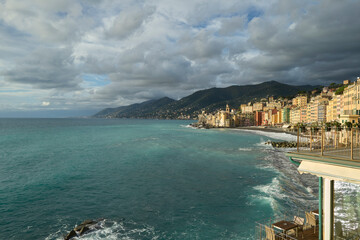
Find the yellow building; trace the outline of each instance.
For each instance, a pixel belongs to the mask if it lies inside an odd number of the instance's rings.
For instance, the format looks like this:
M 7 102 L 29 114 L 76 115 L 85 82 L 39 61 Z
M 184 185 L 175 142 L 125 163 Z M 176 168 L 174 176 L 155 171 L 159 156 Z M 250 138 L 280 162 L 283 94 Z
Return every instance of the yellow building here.
M 240 107 L 242 113 L 246 112 L 245 111 L 245 109 L 247 105 L 245 104 L 241 104 Z
M 324 122 L 326 121 L 326 105 L 328 105 L 329 99 L 330 97 L 326 95 L 319 95 L 317 96 L 312 98 L 310 102 L 307 104 L 307 108 L 306 119 L 307 123 Z
M 342 103 L 343 107 L 341 112 L 340 115 L 340 122 L 343 123 L 347 122 L 358 123 L 359 115 L 360 111 L 360 80 L 359 78 L 352 84 L 348 85 L 344 90 L 342 97 Z
M 256 102 L 258 103 L 254 103 L 253 106 L 253 111 L 263 111 L 264 103 L 260 102 Z
M 306 107 L 307 108 L 306 115 L 306 123 L 310 123 L 311 121 L 311 106 L 312 106 L 310 102 L 309 102 Z
M 297 96 L 297 97 L 292 99 L 293 103 L 292 104 L 296 106 L 301 106 L 299 107 L 306 106 L 307 104 L 307 96 Z
M 278 123 L 283 123 L 283 113 L 282 109 L 278 109 L 280 110 L 277 112 L 277 117 Z
M 301 106 L 300 109 L 300 122 L 305 123 L 307 122 L 307 105 L 303 105 L 305 106 Z
M 278 124 L 278 119 L 277 114 L 273 114 L 271 117 L 271 124 L 274 125 Z
M 335 121 L 336 119 L 336 98 L 334 98 L 330 100 L 329 99 L 329 103 L 326 110 L 326 122 L 328 122 Z
M 241 104 L 241 112 L 244 113 L 252 113 L 253 111 L 253 105 L 252 107 L 251 103 L 246 104 L 248 105 L 244 104 Z
M 290 110 L 290 123 L 294 125 L 300 122 L 300 109 L 301 108 L 297 107 Z
M 280 109 L 282 107 L 282 103 L 280 102 L 275 101 L 267 103 L 267 109 Z

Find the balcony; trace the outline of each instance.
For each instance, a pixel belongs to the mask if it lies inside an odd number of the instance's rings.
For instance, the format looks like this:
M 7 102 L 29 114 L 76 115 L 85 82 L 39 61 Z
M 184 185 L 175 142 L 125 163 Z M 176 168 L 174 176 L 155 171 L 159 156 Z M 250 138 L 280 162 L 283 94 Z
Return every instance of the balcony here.
M 298 166 L 297 170 L 301 173 L 311 174 L 317 176 L 319 181 L 319 208 L 322 213 L 319 218 L 320 238 L 325 240 L 336 239 L 360 239 L 360 211 L 357 198 L 360 196 L 358 191 L 360 183 L 360 128 L 354 128 L 350 129 L 342 128 L 326 128 L 299 128 L 297 134 L 297 147 L 295 151 L 286 153 L 290 160 Z M 353 185 L 351 188 L 341 192 L 336 191 L 335 181 Z M 335 213 L 334 209 L 337 209 Z
M 301 239 L 312 240 L 319 240 L 319 227 L 318 214 L 317 210 L 307 212 L 303 211 L 301 215 L 299 213 L 292 217 L 292 215 L 287 213 L 282 217 L 267 220 L 266 223 L 256 223 L 255 239 L 262 240 L 269 240 L 267 239 L 276 240 L 297 240 Z
M 329 159 L 344 161 L 351 161 L 355 163 L 357 162 L 360 163 L 360 129 L 358 128 L 347 129 L 341 128 L 326 128 L 299 128 L 297 135 L 297 147 L 296 151 L 291 153 L 317 157 L 321 157 Z

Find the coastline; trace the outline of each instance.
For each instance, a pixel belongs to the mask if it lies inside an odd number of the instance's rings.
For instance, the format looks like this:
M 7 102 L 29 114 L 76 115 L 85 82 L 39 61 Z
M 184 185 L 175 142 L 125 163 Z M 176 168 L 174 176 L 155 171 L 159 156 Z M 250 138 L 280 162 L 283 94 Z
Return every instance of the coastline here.
M 280 128 L 276 128 L 270 127 L 272 128 L 265 127 L 267 128 L 263 127 L 254 126 L 250 126 L 248 127 L 238 127 L 233 129 L 237 129 L 244 130 L 261 131 L 265 132 L 280 133 L 284 133 L 289 134 L 294 136 L 298 136 L 297 135 L 295 132 L 290 131 Z

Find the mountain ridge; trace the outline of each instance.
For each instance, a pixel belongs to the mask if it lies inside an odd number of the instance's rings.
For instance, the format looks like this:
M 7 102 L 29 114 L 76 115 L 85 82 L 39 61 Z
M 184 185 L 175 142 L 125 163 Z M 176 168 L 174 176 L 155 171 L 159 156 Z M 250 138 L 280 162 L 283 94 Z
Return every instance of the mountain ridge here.
M 285 84 L 273 80 L 267 82 L 251 85 L 234 85 L 223 88 L 212 88 L 200 90 L 193 93 L 178 100 L 176 100 L 166 97 L 150 100 L 143 102 L 115 108 L 107 108 L 97 113 L 92 117 L 121 118 L 157 118 L 161 119 L 194 118 L 203 110 L 211 112 L 223 107 L 227 104 L 234 107 L 238 108 L 240 105 L 256 99 L 265 98 L 271 96 L 277 97 L 284 96 L 294 96 L 300 91 L 310 91 L 320 86 L 307 85 L 297 86 Z

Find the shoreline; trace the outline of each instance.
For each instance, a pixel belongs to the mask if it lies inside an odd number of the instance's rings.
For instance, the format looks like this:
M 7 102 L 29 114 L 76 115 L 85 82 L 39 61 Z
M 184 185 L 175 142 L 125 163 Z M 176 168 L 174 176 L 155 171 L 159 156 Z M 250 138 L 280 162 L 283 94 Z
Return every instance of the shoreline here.
M 247 130 L 258 131 L 267 132 L 278 133 L 282 133 L 291 134 L 289 135 L 297 136 L 298 135 L 294 132 L 285 130 L 286 129 L 278 128 L 269 128 L 253 126 L 248 126 L 250 127 L 240 127 L 234 128 L 232 129 Z M 230 127 L 229 129 L 231 129 Z
M 232 130 L 230 129 L 237 130 L 244 130 L 259 131 L 263 132 L 280 133 L 285 133 L 293 136 L 297 136 L 297 133 L 292 131 L 289 131 L 289 129 L 280 128 L 276 127 L 262 126 L 252 126 L 234 127 L 212 127 L 200 125 L 197 123 L 193 123 L 188 125 L 191 126 L 191 127 L 199 129 L 227 129 Z

